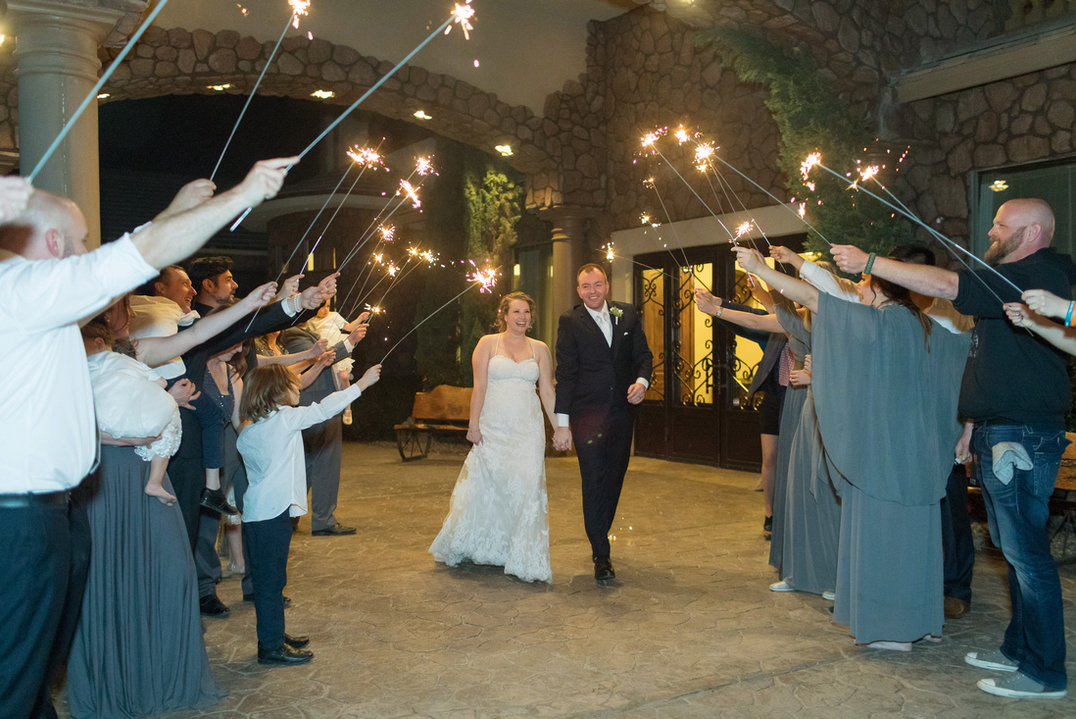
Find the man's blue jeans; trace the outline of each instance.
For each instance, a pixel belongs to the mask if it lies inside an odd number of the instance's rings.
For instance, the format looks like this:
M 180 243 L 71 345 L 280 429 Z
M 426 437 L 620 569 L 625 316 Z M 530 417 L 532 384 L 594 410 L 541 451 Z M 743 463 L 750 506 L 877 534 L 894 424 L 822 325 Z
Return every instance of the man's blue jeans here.
M 1067 688 L 1062 598 L 1058 573 L 1046 529 L 1049 512 L 1048 506 L 1064 450 L 1068 443 L 1063 428 L 985 423 L 976 423 L 972 439 L 993 543 L 1001 549 L 1007 562 L 1012 616 L 1000 651 L 1009 659 L 1019 663 L 1019 670 L 1053 690 Z M 999 442 L 1019 442 L 1035 464 L 1029 471 L 1015 470 L 1010 483 L 1004 484 L 994 475 L 992 467 L 992 447 Z

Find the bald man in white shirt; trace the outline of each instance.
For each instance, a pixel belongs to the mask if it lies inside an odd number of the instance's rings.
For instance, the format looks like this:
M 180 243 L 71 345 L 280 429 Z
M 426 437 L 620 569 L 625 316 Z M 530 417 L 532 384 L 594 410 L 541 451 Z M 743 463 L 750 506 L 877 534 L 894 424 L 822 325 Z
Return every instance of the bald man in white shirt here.
M 88 538 L 73 536 L 68 494 L 91 471 L 97 447 L 97 433 L 86 359 L 76 321 L 105 309 L 113 299 L 156 276 L 159 269 L 188 257 L 242 210 L 276 195 L 283 182 L 287 166 L 298 161 L 296 157 L 258 162 L 239 186 L 190 208 L 169 215 L 90 253 L 84 246 L 88 228 L 81 212 L 71 201 L 32 188 L 19 178 L 0 178 L 0 384 L 0 416 L 4 417 L 5 430 L 0 436 L 0 557 L 0 627 L 0 692 L 4 717 L 53 716 L 48 688 L 50 676 L 68 651 L 84 583 Z

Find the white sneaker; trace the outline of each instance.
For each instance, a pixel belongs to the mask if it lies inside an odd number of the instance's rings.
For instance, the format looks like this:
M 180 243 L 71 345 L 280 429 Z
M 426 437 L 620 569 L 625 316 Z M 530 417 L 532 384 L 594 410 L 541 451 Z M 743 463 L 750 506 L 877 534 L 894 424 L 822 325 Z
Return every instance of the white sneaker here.
M 790 592 L 797 591 L 785 581 L 781 581 L 777 582 L 770 585 L 769 586 L 770 591 L 777 592 Z

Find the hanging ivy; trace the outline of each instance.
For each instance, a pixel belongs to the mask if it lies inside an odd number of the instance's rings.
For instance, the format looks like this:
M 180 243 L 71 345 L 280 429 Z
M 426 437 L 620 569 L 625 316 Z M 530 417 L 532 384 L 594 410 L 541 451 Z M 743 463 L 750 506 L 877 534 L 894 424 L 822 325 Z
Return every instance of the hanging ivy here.
M 732 69 L 743 83 L 766 85 L 769 93 L 765 103 L 778 127 L 781 138 L 777 163 L 786 178 L 786 187 L 791 196 L 806 204 L 806 219 L 818 229 L 808 233 L 807 250 L 823 251 L 828 248 L 819 233 L 835 244 L 854 244 L 868 251 L 887 253 L 894 245 L 917 242 L 910 226 L 878 201 L 849 187 L 857 175 L 838 178 L 818 166 L 811 171 L 807 182 L 813 183 L 813 189 L 805 183 L 800 167 L 810 153 L 821 153 L 822 163 L 842 174 L 857 167 L 856 160 L 864 160 L 866 149 L 876 144 L 867 118 L 849 106 L 803 47 L 781 48 L 759 33 L 723 26 L 697 32 L 696 43 L 712 45 L 724 65 Z

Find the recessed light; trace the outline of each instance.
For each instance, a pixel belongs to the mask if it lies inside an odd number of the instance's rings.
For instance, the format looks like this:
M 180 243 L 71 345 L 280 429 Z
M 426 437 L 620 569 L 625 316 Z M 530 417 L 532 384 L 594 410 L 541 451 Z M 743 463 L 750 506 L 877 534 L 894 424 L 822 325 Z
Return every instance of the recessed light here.
M 106 99 L 110 97 L 110 93 L 101 93 L 97 95 L 97 99 Z
M 413 116 L 421 120 L 427 120 L 432 119 L 432 116 L 427 114 L 422 109 L 413 113 Z
M 512 156 L 513 152 L 511 146 L 506 144 L 495 146 L 495 149 L 503 156 Z
M 231 84 L 222 84 L 220 85 L 211 85 L 207 86 L 207 88 L 218 92 L 222 92 L 227 89 L 231 87 Z
M 320 99 L 327 99 L 331 98 L 335 96 L 335 92 L 327 90 L 317 90 L 313 92 L 312 91 L 311 96 Z
M 995 192 L 1001 192 L 1008 189 L 1008 184 L 1003 180 L 996 180 L 989 185 L 990 189 Z

